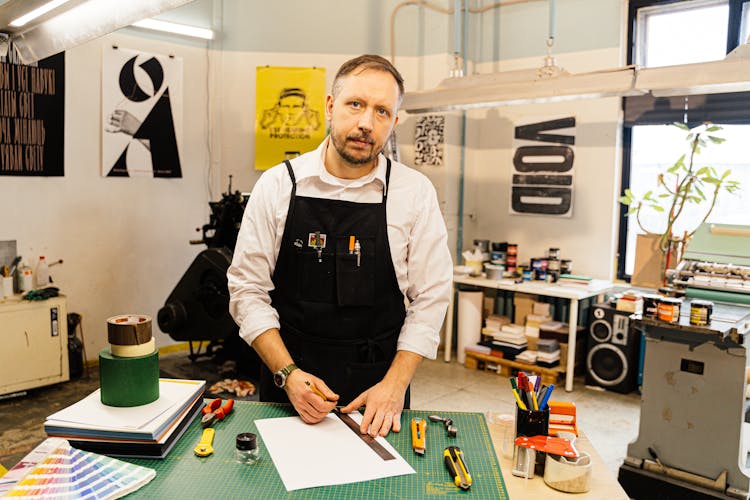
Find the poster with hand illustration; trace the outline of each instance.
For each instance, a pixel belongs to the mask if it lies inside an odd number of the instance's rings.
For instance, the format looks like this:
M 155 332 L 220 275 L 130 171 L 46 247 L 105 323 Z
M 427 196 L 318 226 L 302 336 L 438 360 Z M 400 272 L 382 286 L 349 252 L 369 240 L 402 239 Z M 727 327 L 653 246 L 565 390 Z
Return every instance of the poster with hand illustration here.
M 180 147 L 182 139 L 183 60 L 177 57 L 153 54 L 110 46 L 104 49 L 102 63 L 102 133 L 102 177 L 129 177 L 136 176 L 178 178 L 182 177 Z

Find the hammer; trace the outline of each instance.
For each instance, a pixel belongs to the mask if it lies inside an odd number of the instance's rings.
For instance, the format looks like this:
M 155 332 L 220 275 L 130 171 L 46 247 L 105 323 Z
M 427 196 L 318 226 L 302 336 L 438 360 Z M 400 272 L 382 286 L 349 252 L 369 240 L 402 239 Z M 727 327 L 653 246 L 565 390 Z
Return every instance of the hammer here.
M 457 428 L 453 424 L 453 420 L 449 418 L 444 418 L 438 415 L 429 415 L 429 420 L 433 422 L 442 422 L 444 425 L 447 433 L 449 437 L 456 437 L 457 433 Z

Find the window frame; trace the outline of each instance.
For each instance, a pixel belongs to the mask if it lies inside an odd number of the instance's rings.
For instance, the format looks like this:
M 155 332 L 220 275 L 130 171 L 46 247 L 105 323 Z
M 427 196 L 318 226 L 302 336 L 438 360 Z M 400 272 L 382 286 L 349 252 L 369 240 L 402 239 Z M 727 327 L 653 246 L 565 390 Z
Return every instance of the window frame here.
M 679 4 L 696 3 L 689 0 L 630 0 L 628 7 L 627 58 L 629 65 L 635 64 L 638 56 L 637 51 L 637 30 L 639 10 L 651 7 L 673 5 L 677 8 Z M 748 41 L 740 40 L 743 7 L 746 3 L 750 9 L 750 0 L 728 0 L 729 6 L 726 53 L 730 52 L 740 44 Z M 619 210 L 618 249 L 617 258 L 617 278 L 630 283 L 631 276 L 625 272 L 628 232 L 628 220 L 627 215 L 628 207 L 618 202 Z M 632 128 L 639 125 L 635 124 L 623 124 L 622 137 L 622 153 L 621 194 L 630 187 L 632 160 Z M 622 104 L 623 112 L 625 112 L 628 98 L 622 98 Z M 750 111 L 748 117 L 750 122 Z

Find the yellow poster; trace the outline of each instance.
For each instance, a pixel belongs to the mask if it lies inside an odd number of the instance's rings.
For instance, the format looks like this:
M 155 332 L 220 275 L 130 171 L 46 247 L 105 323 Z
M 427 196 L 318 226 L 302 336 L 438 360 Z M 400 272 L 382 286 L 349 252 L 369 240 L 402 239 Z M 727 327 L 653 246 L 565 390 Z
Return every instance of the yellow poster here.
M 256 67 L 255 170 L 265 170 L 280 163 L 286 159 L 290 159 L 315 149 L 325 137 L 325 68 L 279 67 Z

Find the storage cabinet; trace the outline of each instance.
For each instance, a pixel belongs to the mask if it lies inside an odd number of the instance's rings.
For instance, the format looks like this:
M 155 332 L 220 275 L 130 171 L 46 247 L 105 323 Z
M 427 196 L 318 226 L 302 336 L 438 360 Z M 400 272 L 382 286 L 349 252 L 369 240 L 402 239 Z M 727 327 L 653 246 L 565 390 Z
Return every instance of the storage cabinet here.
M 18 296 L 0 303 L 0 338 L 2 345 L 0 352 L 0 395 L 69 380 L 67 341 L 67 321 L 66 302 L 64 297 L 57 297 L 42 301 L 25 301 Z

